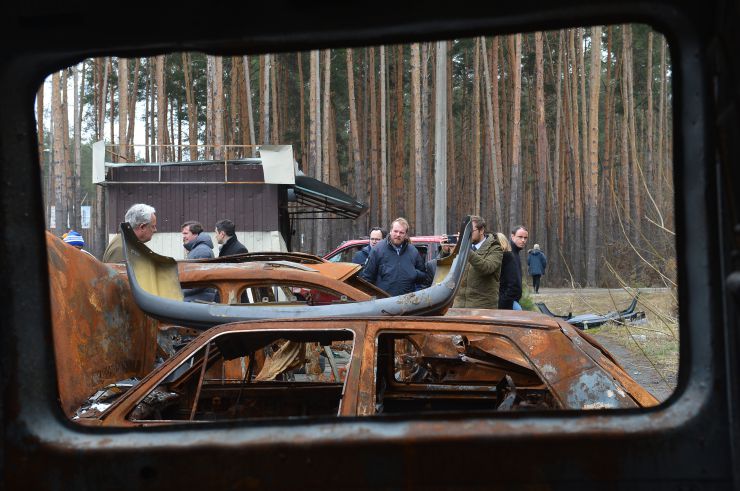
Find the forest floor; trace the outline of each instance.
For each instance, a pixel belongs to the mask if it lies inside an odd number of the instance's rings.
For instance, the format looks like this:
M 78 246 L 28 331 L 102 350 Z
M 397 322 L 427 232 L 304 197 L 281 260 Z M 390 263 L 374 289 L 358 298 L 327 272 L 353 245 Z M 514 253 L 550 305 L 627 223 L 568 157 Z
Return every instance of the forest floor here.
M 669 397 L 676 387 L 678 368 L 679 332 L 677 318 L 677 303 L 674 291 L 663 288 L 640 288 L 637 309 L 646 313 L 646 319 L 638 324 L 621 325 L 610 323 L 602 327 L 589 329 L 585 332 L 591 335 L 613 355 L 633 378 L 662 402 Z M 603 289 L 589 288 L 581 289 L 541 287 L 538 294 L 531 294 L 532 302 L 544 302 L 554 314 L 566 314 L 570 312 L 574 315 L 589 313 L 603 314 L 609 311 L 625 309 L 631 302 L 633 292 L 628 292 L 623 289 Z

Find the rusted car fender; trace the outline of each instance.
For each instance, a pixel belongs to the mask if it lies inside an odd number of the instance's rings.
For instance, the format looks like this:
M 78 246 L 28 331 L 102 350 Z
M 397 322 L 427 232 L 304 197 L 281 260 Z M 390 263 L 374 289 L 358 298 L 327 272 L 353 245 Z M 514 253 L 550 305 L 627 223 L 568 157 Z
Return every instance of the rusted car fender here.
M 121 227 L 127 272 L 134 297 L 140 308 L 149 315 L 161 321 L 202 329 L 206 329 L 219 324 L 257 319 L 362 316 L 433 315 L 443 315 L 452 303 L 467 263 L 470 245 L 472 227 L 469 217 L 465 217 L 460 232 L 461 240 L 450 256 L 437 260 L 437 276 L 431 287 L 408 294 L 356 303 L 314 306 L 297 306 L 293 305 L 279 306 L 261 304 L 243 305 L 204 304 L 184 302 L 178 274 L 178 264 L 173 258 L 156 254 L 137 239 L 130 226 L 124 222 Z
M 93 257 L 65 243 L 47 231 L 46 238 L 48 257 L 51 313 L 60 401 L 63 410 L 69 417 L 92 392 L 103 386 L 129 377 L 142 377 L 153 369 L 157 346 L 157 322 L 144 314 L 135 303 L 128 283 L 115 271 Z

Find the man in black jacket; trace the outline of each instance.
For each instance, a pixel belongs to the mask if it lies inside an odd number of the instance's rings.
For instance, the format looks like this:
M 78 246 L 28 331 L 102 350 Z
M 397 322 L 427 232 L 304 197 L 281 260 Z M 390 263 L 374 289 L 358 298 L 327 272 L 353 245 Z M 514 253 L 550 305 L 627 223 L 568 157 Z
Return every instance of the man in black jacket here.
M 528 240 L 528 230 L 522 225 L 517 225 L 512 228 L 510 238 L 511 252 L 513 257 L 514 269 L 513 274 L 507 276 L 506 278 L 502 275 L 500 287 L 500 294 L 499 303 L 503 302 L 507 304 L 512 305 L 514 310 L 521 310 L 519 303 L 522 293 L 522 276 L 521 263 L 519 253 L 525 247 Z
M 379 244 L 382 239 L 385 238 L 385 234 L 380 227 L 373 227 L 369 234 L 369 244 L 361 249 L 353 255 L 352 262 L 364 266 L 369 256 L 370 252 L 372 248 Z
M 223 257 L 246 253 L 249 251 L 247 249 L 242 243 L 237 240 L 235 233 L 235 224 L 230 220 L 224 219 L 217 222 L 215 226 L 215 236 L 218 244 L 222 244 L 220 248 L 218 257 Z

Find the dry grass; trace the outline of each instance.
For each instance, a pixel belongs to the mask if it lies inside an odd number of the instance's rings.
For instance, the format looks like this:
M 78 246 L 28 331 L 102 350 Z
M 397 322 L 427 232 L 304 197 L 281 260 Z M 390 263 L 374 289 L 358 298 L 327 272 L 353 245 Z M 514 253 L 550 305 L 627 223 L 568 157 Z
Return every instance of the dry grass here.
M 630 374 L 639 382 L 662 400 L 672 392 L 676 385 L 678 365 L 679 331 L 676 316 L 676 306 L 675 293 L 667 289 L 641 289 L 637 309 L 645 312 L 646 320 L 638 324 L 619 325 L 612 323 L 587 331 L 612 352 Z M 628 292 L 622 289 L 541 289 L 539 294 L 531 296 L 534 302 L 544 302 L 555 314 L 566 314 L 603 313 L 626 308 L 631 301 L 635 291 Z

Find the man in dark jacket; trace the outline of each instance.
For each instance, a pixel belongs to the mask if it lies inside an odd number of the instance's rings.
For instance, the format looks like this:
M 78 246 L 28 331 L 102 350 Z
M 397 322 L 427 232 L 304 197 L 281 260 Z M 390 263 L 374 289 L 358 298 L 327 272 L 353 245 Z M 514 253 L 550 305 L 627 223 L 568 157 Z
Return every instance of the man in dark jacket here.
M 361 277 L 387 292 L 391 297 L 415 291 L 417 284 L 423 284 L 426 279 L 426 271 L 424 262 L 415 246 L 411 245 L 408 239 L 408 233 L 409 223 L 403 218 L 397 218 L 391 225 L 391 231 L 387 238 L 372 249 L 362 272 Z
M 183 245 L 187 251 L 186 258 L 190 259 L 213 258 L 213 244 L 209 235 L 203 232 L 203 227 L 198 221 L 189 221 L 184 223 L 181 227 L 183 241 Z
M 526 245 L 528 238 L 528 230 L 522 225 L 516 225 L 512 230 L 510 237 L 510 242 L 514 263 L 515 274 L 509 279 L 503 279 L 500 288 L 500 294 L 505 302 L 512 302 L 514 310 L 521 310 L 519 303 L 522 293 L 522 281 L 521 262 L 519 253 Z
M 486 221 L 481 217 L 472 215 L 471 220 L 473 228 L 471 238 L 473 250 L 468 254 L 468 264 L 461 280 L 460 285 L 454 301 L 453 307 L 474 308 L 483 308 L 496 309 L 498 305 L 498 296 L 503 252 L 496 238 L 486 233 Z
M 217 222 L 215 226 L 215 236 L 217 243 L 221 245 L 219 252 L 218 257 L 223 257 L 246 253 L 248 252 L 247 248 L 238 240 L 235 234 L 235 224 L 230 220 L 224 219 Z
M 364 266 L 367 260 L 372 249 L 373 248 L 380 243 L 380 242 L 385 236 L 381 228 L 375 227 L 371 229 L 369 236 L 369 244 L 361 249 L 353 256 L 352 261 L 353 263 L 358 264 Z
M 547 262 L 546 256 L 544 254 L 540 249 L 539 244 L 535 244 L 532 251 L 528 255 L 527 261 L 529 273 L 532 277 L 533 281 L 533 288 L 535 293 L 538 293 L 540 284 L 540 278 L 544 273 L 546 268 Z
M 196 221 L 187 221 L 181 227 L 183 240 L 183 244 L 187 252 L 186 259 L 192 259 L 213 258 L 213 244 L 209 235 L 203 231 L 202 225 Z M 217 291 L 211 288 L 193 288 L 189 289 L 183 289 L 184 300 L 188 302 L 197 301 L 213 302 Z

